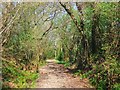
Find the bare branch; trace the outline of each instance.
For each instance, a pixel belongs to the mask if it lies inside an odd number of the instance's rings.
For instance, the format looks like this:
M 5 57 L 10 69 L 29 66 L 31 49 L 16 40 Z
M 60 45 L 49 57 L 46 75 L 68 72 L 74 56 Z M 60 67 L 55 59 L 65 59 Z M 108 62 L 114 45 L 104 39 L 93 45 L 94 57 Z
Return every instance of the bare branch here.
M 57 13 L 56 14 L 57 10 L 53 11 L 55 12 L 54 15 L 49 17 L 44 20 L 44 22 L 48 21 L 53 20 Z
M 0 34 L 1 34 L 11 26 L 14 21 L 15 17 L 17 16 L 19 11 L 21 7 L 16 11 L 16 12 L 14 16 L 13 18 L 12 16 L 12 18 L 5 28 L 1 31 L 0 30 Z
M 52 27 L 53 26 L 53 22 L 51 20 L 51 24 L 49 28 L 43 33 L 41 38 L 39 39 L 42 40 L 43 38 L 49 31 Z

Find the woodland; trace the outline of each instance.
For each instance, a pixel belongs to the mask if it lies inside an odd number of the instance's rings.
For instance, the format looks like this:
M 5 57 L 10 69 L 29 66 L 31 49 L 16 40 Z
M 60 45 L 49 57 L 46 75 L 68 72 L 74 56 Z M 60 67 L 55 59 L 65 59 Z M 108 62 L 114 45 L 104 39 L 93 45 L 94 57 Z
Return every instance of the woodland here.
M 39 75 L 39 68 L 47 64 L 46 61 L 48 59 L 54 59 L 60 62 L 58 63 L 63 65 L 67 68 L 72 71 L 72 73 L 80 77 L 89 79 L 90 84 L 94 86 L 98 90 L 120 90 L 120 3 L 118 2 L 4 2 L 0 4 L 0 32 L 1 44 L 0 48 L 1 58 L 1 62 L 0 69 L 2 69 L 1 73 L 2 75 L 1 80 L 2 80 L 1 84 L 3 88 L 36 88 L 35 82 Z

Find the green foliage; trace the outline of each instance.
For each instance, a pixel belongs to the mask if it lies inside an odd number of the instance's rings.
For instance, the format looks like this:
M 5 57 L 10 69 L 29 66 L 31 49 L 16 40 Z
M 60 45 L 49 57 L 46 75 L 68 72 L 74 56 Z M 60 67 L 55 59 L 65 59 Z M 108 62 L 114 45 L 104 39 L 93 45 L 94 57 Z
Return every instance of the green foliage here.
M 120 43 L 119 36 L 119 21 L 120 21 L 118 12 L 119 12 L 119 2 L 110 2 L 106 3 L 102 2 L 99 3 L 82 3 L 77 4 L 73 3 L 64 3 L 65 7 L 61 8 L 61 6 L 57 6 L 50 3 L 50 6 L 53 5 L 52 10 L 47 2 L 48 7 L 42 9 L 45 4 L 37 3 L 16 3 L 16 6 L 12 3 L 7 4 L 3 4 L 3 24 L 2 29 L 7 28 L 3 33 L 2 37 L 3 45 L 2 43 L 3 49 L 2 56 L 7 62 L 3 62 L 3 77 L 5 82 L 9 81 L 17 84 L 17 87 L 24 87 L 28 86 L 29 87 L 28 83 L 37 78 L 37 73 L 39 64 L 43 65 L 45 58 L 54 58 L 55 56 L 59 64 L 64 64 L 65 67 L 69 67 L 75 64 L 78 71 L 75 72 L 75 75 L 80 75 L 80 78 L 84 78 L 89 77 L 90 81 L 96 88 L 101 90 L 115 88 L 120 88 L 120 81 L 119 77 L 120 73 L 119 53 L 120 49 L 119 44 Z M 49 27 L 52 22 L 51 30 L 46 30 L 46 27 Z M 40 38 L 41 36 L 45 36 L 42 40 Z M 36 73 L 32 73 L 33 70 Z M 15 18 L 12 20 L 13 16 Z M 44 34 L 45 31 L 47 32 Z M 55 13 L 55 15 L 52 14 Z M 9 26 L 10 23 L 10 28 Z
M 57 63 L 60 64 L 65 64 L 66 62 L 65 61 L 61 61 L 57 60 Z
M 17 84 L 18 88 L 26 88 L 35 87 L 35 81 L 38 77 L 38 73 L 33 73 L 25 71 L 21 72 L 25 75 L 24 76 L 20 76 L 13 82 Z
M 3 73 L 4 79 L 3 80 L 4 84 L 3 82 L 3 88 L 28 88 L 36 86 L 35 85 L 35 81 L 38 77 L 38 73 L 28 71 L 20 70 L 20 68 L 18 66 L 14 67 L 16 66 L 12 63 L 6 63 L 6 61 L 3 61 L 4 68 L 3 66 L 2 70 L 3 69 L 2 75 Z
M 64 64 L 65 67 L 69 67 L 71 65 L 70 62 L 66 61 Z
M 64 59 L 64 54 L 61 50 L 56 58 L 56 60 L 61 61 L 65 60 Z
M 108 59 L 104 62 L 100 64 L 94 65 L 93 64 L 93 69 L 91 74 L 88 76 L 90 76 L 89 79 L 90 77 L 90 82 L 94 85 L 99 89 L 102 89 L 103 90 L 107 88 L 115 88 L 114 84 L 115 85 L 118 85 L 119 88 L 119 78 L 120 70 L 119 65 L 116 61 L 116 60 L 112 58 L 112 59 L 111 61 L 110 57 L 106 57 L 108 58 L 110 59 Z M 117 86 L 116 87 L 117 89 Z
M 58 59 L 57 63 L 59 64 L 63 64 L 65 66 L 63 67 L 67 67 L 66 68 L 70 66 L 70 62 L 66 61 L 59 61 Z
M 36 12 L 35 11 L 39 6 L 40 3 L 36 4 L 37 3 L 32 4 L 32 3 L 24 3 L 18 4 L 17 2 L 15 6 L 12 1 L 11 3 L 2 4 L 3 6 L 3 13 L 7 13 L 3 15 L 3 21 L 6 21 L 4 22 L 3 23 L 3 28 L 6 28 L 7 26 L 7 30 L 2 33 L 3 37 L 3 41 L 6 40 L 6 42 L 2 43 L 4 45 L 2 45 L 4 49 L 2 53 L 3 65 L 3 83 L 4 87 L 8 87 L 13 88 L 15 87 L 20 88 L 28 88 L 33 86 L 34 82 L 38 76 L 38 72 L 39 64 L 40 59 L 39 58 L 40 48 L 38 47 L 39 45 L 39 41 L 35 38 L 38 38 L 34 36 L 37 36 L 35 32 L 36 30 L 34 22 L 35 15 L 32 14 Z M 33 5 L 33 7 L 30 6 Z
M 82 8 L 82 4 L 77 6 L 78 12 L 83 13 L 83 15 L 81 14 L 79 18 L 78 14 L 79 15 L 76 11 L 76 9 L 72 8 L 72 12 L 71 9 L 66 8 L 67 13 L 71 16 L 71 18 L 74 22 L 73 21 L 74 25 L 73 26 L 68 24 L 66 29 L 71 29 L 69 33 L 72 33 L 71 36 L 74 35 L 74 38 L 66 40 L 70 42 L 66 42 L 69 44 L 66 44 L 66 49 L 67 47 L 68 51 L 67 53 L 70 55 L 68 56 L 71 60 L 68 61 L 72 64 L 76 63 L 74 64 L 78 65 L 77 67 L 78 71 L 74 73 L 76 74 L 74 75 L 80 75 L 81 78 L 84 78 L 89 77 L 91 83 L 98 89 L 102 90 L 114 88 L 114 87 L 119 88 L 119 73 L 120 75 L 119 52 L 120 50 L 119 45 L 120 41 L 118 40 L 119 36 L 119 26 L 117 26 L 117 24 L 119 21 L 119 17 L 118 13 L 119 7 L 119 3 L 115 2 L 117 3 L 84 3 Z M 80 32 L 80 33 L 73 29 L 74 28 L 76 28 L 76 26 L 79 31 L 82 30 L 83 28 L 83 32 Z M 66 43 L 65 39 L 62 40 L 63 44 L 65 44 Z M 71 38 L 68 33 L 67 35 L 66 32 L 63 32 L 70 38 Z M 79 22 L 76 22 L 76 18 L 77 20 Z M 82 22 L 83 20 L 83 24 L 81 24 Z M 64 5 L 67 6 L 67 4 Z M 81 9 L 81 10 L 79 9 L 80 7 Z M 68 53 L 71 52 L 70 54 Z M 79 29 L 80 26 L 80 30 Z
M 120 83 L 116 83 L 118 84 L 114 84 L 113 89 L 114 90 L 120 90 Z
M 55 54 L 54 50 L 48 50 L 50 51 L 47 50 L 45 54 L 46 58 L 53 59 L 54 57 L 54 52 Z

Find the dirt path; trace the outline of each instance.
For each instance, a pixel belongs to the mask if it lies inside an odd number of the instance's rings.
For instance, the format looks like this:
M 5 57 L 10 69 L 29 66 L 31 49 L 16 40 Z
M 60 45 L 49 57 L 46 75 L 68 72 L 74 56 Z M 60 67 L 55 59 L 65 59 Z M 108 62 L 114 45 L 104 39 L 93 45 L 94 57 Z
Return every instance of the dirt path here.
M 69 70 L 65 69 L 64 66 L 60 64 L 56 64 L 54 60 L 48 60 L 48 64 L 47 65 L 42 67 L 41 69 L 40 67 L 40 77 L 37 81 L 37 88 L 90 88 L 91 86 L 90 87 L 89 83 L 87 79 L 82 79 L 81 81 L 79 77 L 76 77 L 69 73 Z

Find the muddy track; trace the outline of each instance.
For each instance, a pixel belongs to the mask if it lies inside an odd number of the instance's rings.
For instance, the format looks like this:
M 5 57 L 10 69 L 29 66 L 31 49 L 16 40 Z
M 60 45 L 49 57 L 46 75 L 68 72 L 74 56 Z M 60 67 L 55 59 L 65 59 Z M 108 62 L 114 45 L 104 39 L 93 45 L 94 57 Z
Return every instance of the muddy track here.
M 64 67 L 62 64 L 58 64 L 53 61 L 49 62 L 48 61 L 47 65 L 46 65 L 41 68 L 40 68 L 39 72 L 40 70 L 40 77 L 37 81 L 37 88 L 90 88 L 91 86 L 88 81 L 88 79 L 84 79 L 80 80 L 80 77 L 76 76 L 76 78 L 73 74 L 69 73 L 69 70 L 65 68 Z

